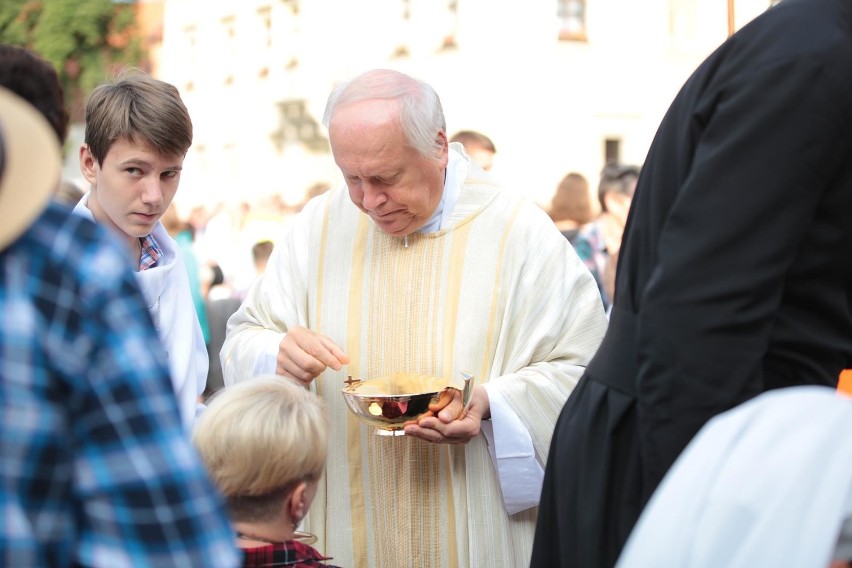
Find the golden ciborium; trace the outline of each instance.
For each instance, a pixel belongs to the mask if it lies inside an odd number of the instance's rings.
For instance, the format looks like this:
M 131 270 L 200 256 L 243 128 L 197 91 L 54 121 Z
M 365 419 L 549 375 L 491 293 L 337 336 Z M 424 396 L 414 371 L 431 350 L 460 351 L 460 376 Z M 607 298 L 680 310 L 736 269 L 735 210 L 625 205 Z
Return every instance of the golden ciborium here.
M 464 406 L 463 415 L 470 403 L 474 380 L 473 376 L 462 372 L 460 384 L 448 384 L 449 380 L 409 373 L 396 373 L 385 377 L 367 380 L 348 378 L 342 393 L 349 409 L 363 423 L 377 428 L 377 433 L 383 435 L 404 435 L 403 427 L 407 423 L 418 419 L 429 410 L 429 405 L 440 401 L 442 396 L 450 395 L 452 389 L 461 393 Z

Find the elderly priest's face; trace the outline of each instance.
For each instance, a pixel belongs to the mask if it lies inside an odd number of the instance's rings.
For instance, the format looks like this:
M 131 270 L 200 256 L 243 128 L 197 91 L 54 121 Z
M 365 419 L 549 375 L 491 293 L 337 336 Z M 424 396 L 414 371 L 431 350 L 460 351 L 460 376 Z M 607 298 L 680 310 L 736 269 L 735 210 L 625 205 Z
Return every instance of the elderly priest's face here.
M 329 127 L 329 137 L 334 158 L 344 177 L 353 203 L 372 218 L 383 231 L 395 236 L 403 236 L 413 233 L 426 223 L 437 208 L 443 192 L 444 174 L 448 159 L 447 139 L 444 131 L 436 134 L 443 142 L 443 148 L 432 158 L 426 158 L 409 145 L 398 118 L 397 102 L 384 100 L 366 100 L 344 106 L 337 111 Z

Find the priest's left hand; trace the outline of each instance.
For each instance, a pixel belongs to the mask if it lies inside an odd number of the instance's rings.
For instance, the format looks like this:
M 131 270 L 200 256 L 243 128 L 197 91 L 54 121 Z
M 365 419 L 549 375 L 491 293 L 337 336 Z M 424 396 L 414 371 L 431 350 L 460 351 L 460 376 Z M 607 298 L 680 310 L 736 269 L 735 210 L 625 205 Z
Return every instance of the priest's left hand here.
M 481 420 L 490 417 L 490 406 L 487 393 L 480 384 L 473 388 L 471 403 L 466 412 L 462 416 L 463 404 L 461 391 L 452 390 L 437 403 L 415 423 L 407 424 L 404 429 L 406 434 L 436 443 L 465 444 L 480 433 Z

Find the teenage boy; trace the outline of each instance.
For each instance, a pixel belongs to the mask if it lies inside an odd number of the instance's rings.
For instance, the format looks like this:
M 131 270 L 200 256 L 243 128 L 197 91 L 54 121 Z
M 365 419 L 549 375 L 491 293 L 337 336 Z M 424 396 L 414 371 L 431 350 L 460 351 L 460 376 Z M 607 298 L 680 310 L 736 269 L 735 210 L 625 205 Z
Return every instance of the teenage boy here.
M 132 274 L 122 262 L 120 248 L 108 239 L 106 230 L 74 214 L 64 205 L 50 202 L 61 172 L 58 138 L 45 119 L 62 110 L 48 105 L 37 108 L 0 86 L 0 379 L 0 538 L 0 566 L 99 566 L 103 567 L 180 566 L 236 568 L 241 558 L 223 505 L 179 421 L 164 354 Z M 37 89 L 26 94 L 39 100 L 43 93 Z
M 208 356 L 191 295 L 189 281 L 179 248 L 160 222 L 160 218 L 169 206 L 178 188 L 183 161 L 192 141 L 192 123 L 176 87 L 141 73 L 133 73 L 96 88 L 87 100 L 85 138 L 79 152 L 81 171 L 90 184 L 90 189 L 75 207 L 76 211 L 113 230 L 126 246 L 126 251 L 146 300 L 149 312 L 168 355 L 172 381 L 185 428 L 191 429 L 197 412 L 199 395 L 204 391 L 208 366 Z

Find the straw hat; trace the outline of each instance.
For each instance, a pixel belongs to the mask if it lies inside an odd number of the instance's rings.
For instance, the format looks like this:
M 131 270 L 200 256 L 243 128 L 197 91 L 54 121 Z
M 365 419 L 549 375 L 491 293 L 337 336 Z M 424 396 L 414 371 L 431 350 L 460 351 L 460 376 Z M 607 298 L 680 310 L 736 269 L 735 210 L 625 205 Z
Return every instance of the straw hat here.
M 30 104 L 5 88 L 0 87 L 0 146 L 2 170 L 0 174 L 0 252 L 24 232 L 48 204 L 60 178 L 60 150 L 55 134 L 44 117 Z

